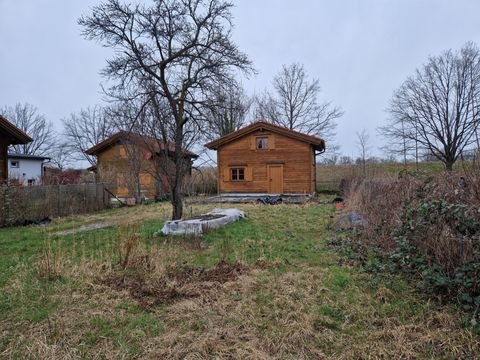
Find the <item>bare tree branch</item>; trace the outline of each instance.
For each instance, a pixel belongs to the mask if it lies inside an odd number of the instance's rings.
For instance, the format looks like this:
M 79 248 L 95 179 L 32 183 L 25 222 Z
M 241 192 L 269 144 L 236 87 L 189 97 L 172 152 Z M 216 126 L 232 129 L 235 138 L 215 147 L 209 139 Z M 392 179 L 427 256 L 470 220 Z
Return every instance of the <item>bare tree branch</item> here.
M 81 109 L 79 113 L 72 113 L 69 117 L 62 119 L 64 130 L 63 134 L 72 154 L 72 159 L 80 161 L 88 161 L 91 166 L 96 165 L 96 158 L 85 153 L 86 150 L 102 141 L 114 133 L 118 128 L 117 124 L 112 118 L 108 110 L 99 106 Z
M 362 129 L 362 131 L 360 132 L 356 132 L 357 140 L 357 146 L 360 152 L 360 159 L 362 164 L 363 172 L 364 176 L 366 176 L 366 162 L 369 155 L 370 147 L 370 136 L 366 129 Z
M 266 92 L 257 97 L 256 102 L 256 116 L 279 125 L 308 134 L 320 136 L 331 139 L 335 134 L 336 120 L 342 116 L 343 112 L 340 107 L 335 107 L 329 102 L 319 102 L 319 95 L 321 91 L 318 79 L 310 79 L 302 64 L 294 63 L 287 66 L 284 65 L 281 72 L 274 78 L 273 83 L 274 93 Z
M 206 105 L 206 117 L 210 125 L 205 135 L 206 135 L 207 140 L 212 140 L 226 135 L 241 128 L 245 125 L 247 115 L 250 109 L 253 100 L 249 98 L 240 84 L 232 84 L 225 89 L 221 88 L 212 95 L 214 95 Z
M 232 17 L 231 13 L 232 3 L 221 0 L 155 0 L 148 5 L 135 5 L 123 3 L 119 0 L 108 0 L 93 9 L 91 15 L 82 17 L 79 21 L 85 37 L 99 42 L 103 45 L 115 49 L 115 56 L 107 62 L 103 75 L 115 84 L 106 91 L 108 95 L 120 101 L 139 98 L 145 101 L 145 107 L 151 107 L 150 114 L 156 117 L 156 123 L 159 127 L 156 133 L 160 140 L 166 143 L 173 142 L 175 149 L 175 173 L 169 177 L 173 209 L 172 219 L 182 218 L 183 210 L 183 183 L 187 168 L 183 150 L 185 136 L 189 134 L 187 126 L 197 126 L 206 120 L 201 110 L 216 89 L 232 83 L 235 75 L 234 70 L 249 73 L 253 72 L 250 60 L 240 51 L 231 39 Z
M 13 107 L 5 107 L 0 110 L 0 114 L 4 115 L 11 122 L 30 136 L 33 140 L 32 142 L 20 145 L 12 145 L 11 150 L 16 153 L 31 155 L 36 155 L 40 156 L 49 155 L 54 142 L 54 133 L 52 123 L 46 120 L 45 116 L 38 113 L 37 107 L 27 103 L 22 104 L 18 103 Z
M 388 111 L 392 116 L 388 125 L 383 129 L 383 133 L 398 143 L 403 144 L 405 152 L 414 145 L 417 156 L 419 149 L 425 150 L 444 163 L 447 170 L 451 170 L 454 164 L 462 153 L 472 145 L 478 145 L 480 90 L 480 51 L 474 43 L 467 43 L 458 53 L 449 50 L 438 56 L 429 58 L 428 62 L 421 69 L 417 69 L 414 75 L 408 78 L 399 89 L 395 92 Z

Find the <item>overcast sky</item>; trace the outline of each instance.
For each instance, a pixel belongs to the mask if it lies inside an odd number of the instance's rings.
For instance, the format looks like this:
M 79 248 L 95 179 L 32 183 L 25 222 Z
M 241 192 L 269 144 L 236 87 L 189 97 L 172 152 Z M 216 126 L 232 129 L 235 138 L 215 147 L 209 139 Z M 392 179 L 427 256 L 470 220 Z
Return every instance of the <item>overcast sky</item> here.
M 322 87 L 321 100 L 329 100 L 343 108 L 346 114 L 339 120 L 337 139 L 344 154 L 357 156 L 355 132 L 365 128 L 370 132 L 375 154 L 380 155 L 376 147 L 382 143 L 375 130 L 384 123 L 387 116 L 385 110 L 393 92 L 414 70 L 425 62 L 429 55 L 436 55 L 449 48 L 458 49 L 469 40 L 480 44 L 479 0 L 243 0 L 237 0 L 234 11 L 235 21 L 234 38 L 239 47 L 250 56 L 259 74 L 244 84 L 249 93 L 259 92 L 270 86 L 272 78 L 281 68 L 282 64 L 297 62 L 303 63 L 309 75 L 319 79 Z M 21 102 L 28 102 L 34 105 L 54 123 L 57 130 L 61 131 L 60 119 L 84 107 L 102 103 L 100 71 L 104 65 L 109 52 L 95 43 L 83 40 L 77 20 L 80 15 L 89 13 L 90 8 L 100 0 L 0 0 L 0 107 Z

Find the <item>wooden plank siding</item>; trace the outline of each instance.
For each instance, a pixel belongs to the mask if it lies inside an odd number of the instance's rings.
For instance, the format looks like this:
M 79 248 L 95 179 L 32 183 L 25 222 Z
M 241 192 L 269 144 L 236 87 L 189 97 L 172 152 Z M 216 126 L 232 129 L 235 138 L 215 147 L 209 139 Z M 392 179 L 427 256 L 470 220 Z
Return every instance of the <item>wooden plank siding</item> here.
M 97 179 L 109 185 L 112 192 L 119 197 L 134 197 L 138 199 L 147 198 L 166 198 L 170 192 L 170 180 L 175 177 L 175 167 L 174 160 L 175 148 L 174 143 L 162 142 L 155 138 L 149 136 L 131 132 L 119 131 L 84 152 L 89 155 L 97 157 Z M 187 179 L 191 172 L 193 161 L 198 155 L 184 148 L 182 152 L 185 162 Z
M 8 181 L 8 147 L 9 143 L 5 140 L 1 138 L 0 139 L 0 184 L 1 184 Z
M 125 197 L 132 196 L 132 183 L 136 181 L 140 183 L 140 190 L 141 194 L 149 198 L 153 198 L 158 195 L 155 178 L 154 163 L 151 159 L 147 159 L 144 155 L 145 151 L 140 148 L 135 155 L 134 159 L 129 158 L 128 151 L 132 151 L 132 149 L 126 149 L 124 145 L 120 144 L 116 144 L 103 151 L 97 155 L 97 167 L 100 180 L 108 184 L 112 187 L 111 191 L 118 197 Z M 138 161 L 141 163 L 135 165 L 139 170 L 139 174 L 138 178 L 132 173 L 134 167 L 132 163 Z
M 269 193 L 268 165 L 278 164 L 283 166 L 283 193 L 311 193 L 315 191 L 315 159 L 314 150 L 311 145 L 305 142 L 273 132 L 258 130 L 219 146 L 217 158 L 218 166 L 218 189 L 220 193 L 246 192 L 257 193 Z M 230 172 L 231 168 L 245 168 L 245 180 L 239 181 L 231 181 Z M 268 149 L 257 149 L 256 142 L 258 137 L 268 137 Z M 251 173 L 251 177 L 247 176 Z

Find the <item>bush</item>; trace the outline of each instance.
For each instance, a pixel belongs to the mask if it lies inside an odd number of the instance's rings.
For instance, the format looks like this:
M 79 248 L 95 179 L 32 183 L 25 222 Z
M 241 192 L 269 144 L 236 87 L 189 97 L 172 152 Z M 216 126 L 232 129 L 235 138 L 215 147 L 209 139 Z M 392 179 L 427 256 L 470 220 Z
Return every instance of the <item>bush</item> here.
M 476 318 L 480 305 L 480 201 L 478 189 L 480 178 L 480 172 L 469 171 L 464 173 L 450 173 L 432 177 L 408 174 L 374 179 L 361 179 L 351 182 L 346 190 L 347 208 L 353 209 L 361 213 L 366 221 L 365 229 L 359 236 L 360 241 L 367 249 L 373 249 L 379 254 L 386 264 L 383 268 L 396 273 L 401 272 L 416 280 L 422 290 L 437 298 L 459 304 L 463 310 L 473 313 L 473 323 L 477 322 Z
M 212 195 L 217 193 L 217 172 L 216 168 L 203 167 L 203 168 L 194 169 L 191 176 L 187 178 L 185 186 L 185 190 L 188 195 Z

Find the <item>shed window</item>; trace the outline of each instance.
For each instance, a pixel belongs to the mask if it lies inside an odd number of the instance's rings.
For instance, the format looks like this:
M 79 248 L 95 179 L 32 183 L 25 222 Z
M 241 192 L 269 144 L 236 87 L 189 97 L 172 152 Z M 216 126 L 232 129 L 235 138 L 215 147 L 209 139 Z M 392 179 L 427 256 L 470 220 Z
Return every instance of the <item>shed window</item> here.
M 245 179 L 245 169 L 243 168 L 232 168 L 231 171 L 231 181 L 244 181 Z
M 268 137 L 257 137 L 257 149 L 268 149 Z
M 10 164 L 11 167 L 14 168 L 19 168 L 19 161 L 11 161 Z

